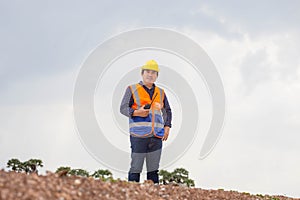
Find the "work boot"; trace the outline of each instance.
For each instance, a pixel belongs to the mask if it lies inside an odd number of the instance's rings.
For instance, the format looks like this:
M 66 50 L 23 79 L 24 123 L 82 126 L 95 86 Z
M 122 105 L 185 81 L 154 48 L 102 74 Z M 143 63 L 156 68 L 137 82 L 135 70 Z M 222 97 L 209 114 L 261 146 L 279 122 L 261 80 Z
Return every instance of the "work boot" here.
M 159 183 L 159 181 L 158 170 L 154 170 L 156 171 L 148 172 L 147 173 L 147 180 L 151 180 L 155 183 Z
M 139 182 L 140 182 L 140 173 L 130 173 L 129 171 L 128 176 L 128 181 Z

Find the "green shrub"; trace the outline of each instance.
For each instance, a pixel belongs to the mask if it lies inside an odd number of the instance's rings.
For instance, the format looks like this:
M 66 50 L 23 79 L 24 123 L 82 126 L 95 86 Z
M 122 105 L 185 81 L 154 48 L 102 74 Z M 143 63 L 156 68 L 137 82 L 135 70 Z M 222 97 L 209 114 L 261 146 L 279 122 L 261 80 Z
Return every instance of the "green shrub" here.
M 67 173 L 70 175 L 80 176 L 85 177 L 89 177 L 90 176 L 88 172 L 86 170 L 80 169 L 72 169 Z
M 72 169 L 70 167 L 66 167 L 62 166 L 58 168 L 57 169 L 55 173 L 58 173 L 63 171 L 67 171 L 67 173 Z
M 42 161 L 38 159 L 31 159 L 29 160 L 24 162 L 23 165 L 24 163 L 24 168 L 26 173 L 36 173 L 38 172 L 37 167 L 43 167 Z
M 163 185 L 172 184 L 176 184 L 185 185 L 188 187 L 194 187 L 195 185 L 194 180 L 191 179 L 190 180 L 188 175 L 189 173 L 186 169 L 182 168 L 176 168 L 173 172 L 169 172 L 165 170 L 160 170 L 159 173 L 160 179 L 160 183 L 165 184 Z
M 39 159 L 31 159 L 27 161 L 23 162 L 22 162 L 15 158 L 12 159 L 10 159 L 7 163 L 7 168 L 11 168 L 11 170 L 18 172 L 24 172 L 28 174 L 29 173 L 38 173 L 37 167 L 43 167 L 42 161 Z
M 89 174 L 86 170 L 80 169 L 71 169 L 70 167 L 62 166 L 58 168 L 57 169 L 55 173 L 64 173 L 64 175 L 70 175 L 86 177 L 91 177 L 105 181 L 114 181 L 112 173 L 108 170 L 106 170 L 100 169 L 96 171 L 92 174 Z
M 105 170 L 99 169 L 100 170 L 95 171 L 91 176 L 95 178 L 98 178 L 104 181 L 108 181 L 108 180 L 112 181 L 113 179 L 112 174 L 109 170 Z
M 11 170 L 18 172 L 22 172 L 24 168 L 23 165 L 24 164 L 17 159 L 15 158 L 11 159 L 7 162 L 7 168 L 11 168 Z

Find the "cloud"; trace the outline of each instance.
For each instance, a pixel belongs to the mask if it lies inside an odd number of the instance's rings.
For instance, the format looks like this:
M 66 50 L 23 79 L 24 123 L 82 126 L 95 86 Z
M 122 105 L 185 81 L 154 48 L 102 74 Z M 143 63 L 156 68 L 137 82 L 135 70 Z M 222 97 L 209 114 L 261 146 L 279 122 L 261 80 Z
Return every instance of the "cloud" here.
M 236 188 L 243 191 L 285 194 L 299 196 L 296 189 L 289 186 L 298 184 L 298 177 L 289 176 L 285 171 L 298 171 L 294 166 L 298 166 L 300 161 L 294 158 L 300 150 L 297 144 L 299 137 L 298 131 L 300 127 L 300 115 L 298 103 L 300 99 L 299 90 L 300 69 L 298 57 L 294 56 L 300 50 L 298 46 L 299 37 L 293 30 L 282 32 L 275 32 L 269 35 L 252 36 L 246 32 L 236 39 L 226 37 L 214 32 L 197 30 L 187 26 L 181 30 L 200 44 L 206 51 L 218 68 L 224 83 L 227 105 L 226 121 L 223 134 L 216 148 L 208 160 L 203 161 L 206 166 L 201 169 L 208 174 L 201 173 L 198 166 L 189 166 L 195 174 L 202 178 L 197 184 L 207 184 L 207 188 L 218 187 L 231 189 Z M 285 186 L 280 182 L 286 182 L 291 184 Z
M 17 105 L 49 105 L 57 103 L 64 103 L 72 101 L 72 94 L 75 80 L 76 80 L 77 71 L 60 71 L 62 72 L 55 75 L 51 75 L 38 77 L 32 76 L 29 72 L 27 75 L 28 79 L 24 80 L 10 81 L 6 80 L 6 86 L 1 89 L 2 95 L 1 93 L 0 105 L 4 106 L 5 105 L 10 106 Z
M 273 33 L 274 31 L 293 30 L 298 30 L 298 22 L 300 18 L 299 12 L 296 11 L 299 6 L 299 2 L 295 0 L 289 1 L 255 1 L 241 2 L 233 0 L 224 2 L 216 1 L 211 1 L 207 3 L 203 3 L 199 8 L 194 8 L 200 12 L 204 12 L 208 15 L 217 18 L 224 24 L 231 25 L 227 28 L 233 28 L 240 31 L 249 33 L 254 35 L 263 33 L 266 34 Z

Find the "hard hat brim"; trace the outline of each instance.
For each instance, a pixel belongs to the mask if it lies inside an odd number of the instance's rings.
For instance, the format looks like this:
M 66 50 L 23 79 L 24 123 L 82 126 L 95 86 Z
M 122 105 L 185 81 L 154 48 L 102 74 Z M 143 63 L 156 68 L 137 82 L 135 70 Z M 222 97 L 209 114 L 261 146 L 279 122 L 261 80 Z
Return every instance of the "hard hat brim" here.
M 145 65 L 140 68 L 143 70 L 150 70 L 154 71 L 159 72 L 159 69 L 158 68 Z

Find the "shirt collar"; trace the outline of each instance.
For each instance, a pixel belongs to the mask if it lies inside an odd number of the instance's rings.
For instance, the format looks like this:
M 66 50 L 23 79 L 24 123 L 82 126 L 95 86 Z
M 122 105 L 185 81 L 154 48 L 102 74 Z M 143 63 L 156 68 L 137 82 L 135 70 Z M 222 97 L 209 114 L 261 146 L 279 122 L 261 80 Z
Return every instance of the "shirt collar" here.
M 143 83 L 143 81 L 140 81 L 139 84 L 145 87 L 146 87 Z M 155 86 L 154 82 L 153 85 L 151 89 L 155 87 Z

